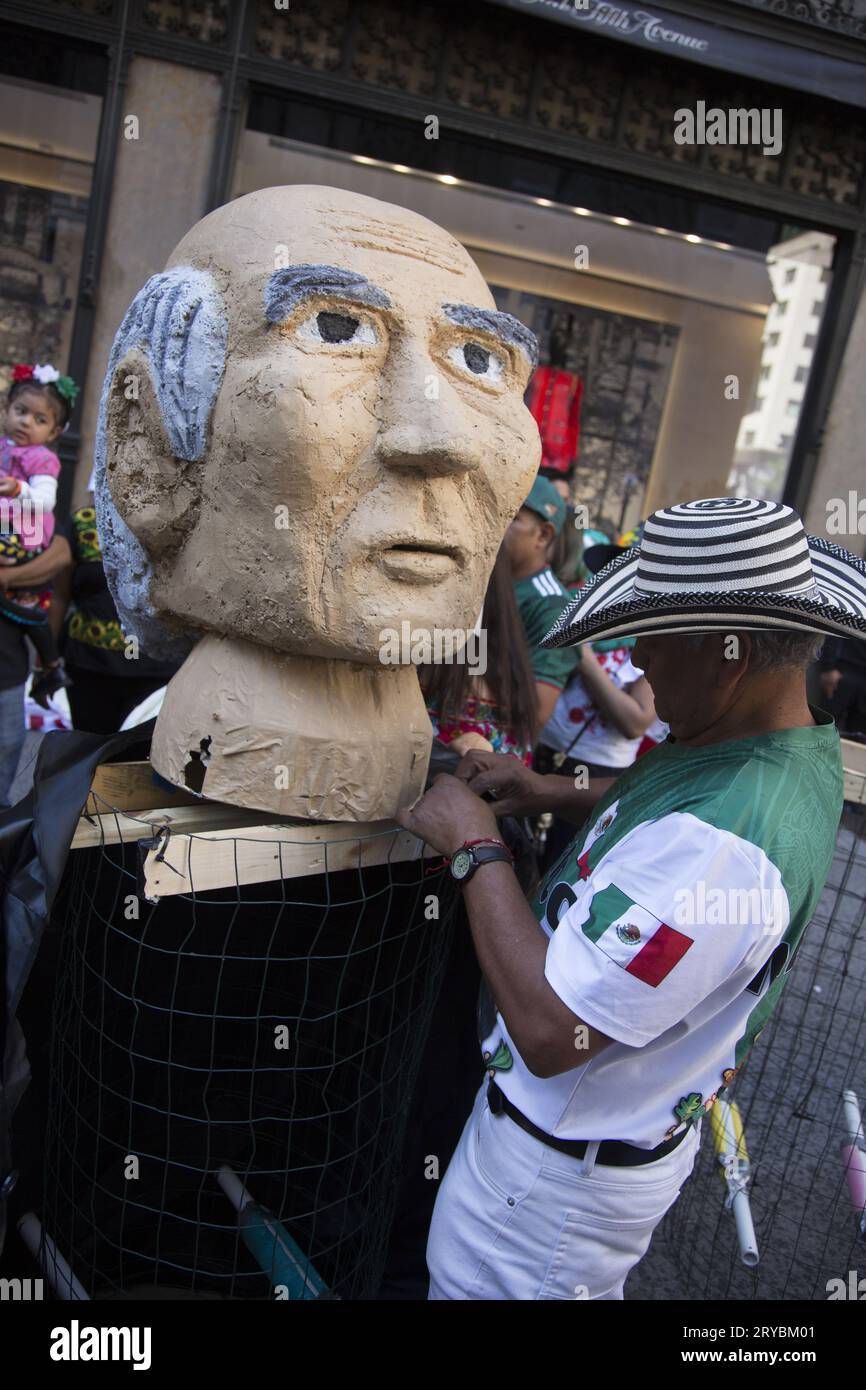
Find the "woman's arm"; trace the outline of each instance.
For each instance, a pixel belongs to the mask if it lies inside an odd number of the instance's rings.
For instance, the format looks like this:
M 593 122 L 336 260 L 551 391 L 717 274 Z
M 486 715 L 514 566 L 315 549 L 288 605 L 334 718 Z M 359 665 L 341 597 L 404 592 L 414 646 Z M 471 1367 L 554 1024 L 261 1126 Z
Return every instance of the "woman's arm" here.
M 11 589 L 22 588 L 33 589 L 50 582 L 64 569 L 72 565 L 72 554 L 68 541 L 62 535 L 55 535 L 49 545 L 41 555 L 20 565 L 10 567 L 9 562 L 5 560 L 0 571 L 0 587 Z
M 619 688 L 601 665 L 595 656 L 585 644 L 581 649 L 582 657 L 579 674 L 586 690 L 606 720 L 613 724 L 626 738 L 636 738 L 642 736 L 654 718 L 655 712 L 652 691 L 644 675 L 627 687 Z

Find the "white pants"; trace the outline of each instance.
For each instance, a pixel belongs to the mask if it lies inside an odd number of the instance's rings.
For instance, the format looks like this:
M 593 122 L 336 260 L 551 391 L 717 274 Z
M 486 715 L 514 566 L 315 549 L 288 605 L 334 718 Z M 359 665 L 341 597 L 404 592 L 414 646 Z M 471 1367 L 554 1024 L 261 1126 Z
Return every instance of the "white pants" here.
M 667 1157 L 639 1167 L 594 1166 L 595 1144 L 578 1160 L 540 1143 L 504 1114 L 492 1116 L 486 1101 L 486 1077 L 437 1197 L 427 1248 L 431 1299 L 473 1300 L 622 1299 L 625 1277 L 647 1250 L 655 1227 L 675 1201 L 697 1155 L 699 1139 L 696 1129 Z

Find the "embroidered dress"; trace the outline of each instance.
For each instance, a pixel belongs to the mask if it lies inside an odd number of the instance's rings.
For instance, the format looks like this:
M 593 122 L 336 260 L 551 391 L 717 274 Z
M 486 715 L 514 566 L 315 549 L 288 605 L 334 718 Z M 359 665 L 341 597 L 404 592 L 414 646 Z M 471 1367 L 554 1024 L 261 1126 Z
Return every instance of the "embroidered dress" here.
M 501 723 L 499 713 L 495 702 L 469 696 L 458 718 L 441 719 L 435 708 L 428 706 L 428 710 L 433 726 L 434 736 L 447 745 L 460 735 L 468 733 L 477 733 L 487 739 L 496 753 L 509 753 L 518 757 L 529 768 L 532 764 L 532 751 L 519 742 L 509 728 Z
M 551 868 L 531 905 L 550 942 L 544 971 L 549 984 L 578 1019 L 615 1040 L 591 1061 L 555 1077 L 540 1080 L 529 1072 L 500 1015 L 484 1042 L 482 1051 L 493 1058 L 504 1044 L 514 1059 L 511 1069 L 495 1071 L 498 1084 L 514 1105 L 545 1132 L 562 1138 L 615 1139 L 650 1149 L 701 1118 L 733 1076 L 775 1006 L 829 871 L 842 807 L 843 783 L 838 735 L 828 714 L 813 710 L 818 724 L 697 748 L 666 741 L 620 775 L 596 809 L 590 824 Z
M 77 673 L 80 685 L 81 673 L 130 680 L 152 679 L 167 682 L 177 669 L 176 663 L 158 662 L 141 650 L 133 660 L 129 658 L 130 643 L 118 620 L 117 611 L 107 585 L 102 562 L 102 552 L 96 526 L 96 514 L 94 506 L 82 506 L 71 515 L 69 527 L 69 538 L 74 564 L 71 585 L 73 605 L 68 621 L 65 655 L 68 668 Z
M 9 437 L 0 439 L 0 476 L 14 479 L 24 485 L 24 491 L 15 498 L 0 497 L 0 556 L 14 560 L 17 565 L 36 558 L 46 549 L 54 534 L 53 508 L 56 496 L 56 481 L 60 471 L 59 459 L 43 445 L 16 446 Z M 47 611 L 51 604 L 52 588 L 46 585 L 40 590 L 15 589 L 14 600 L 18 605 Z M 10 524 L 26 505 L 29 512 L 28 524 L 10 529 Z
M 56 482 L 60 472 L 60 463 L 56 455 L 42 445 L 16 446 L 10 438 L 0 438 L 0 475 L 17 480 L 26 486 L 25 496 L 32 497 L 35 507 L 32 532 L 21 532 L 18 536 L 19 544 L 28 552 L 27 559 L 32 558 L 46 548 L 54 534 L 53 506 L 56 495 Z M 8 502 L 18 499 L 2 499 Z

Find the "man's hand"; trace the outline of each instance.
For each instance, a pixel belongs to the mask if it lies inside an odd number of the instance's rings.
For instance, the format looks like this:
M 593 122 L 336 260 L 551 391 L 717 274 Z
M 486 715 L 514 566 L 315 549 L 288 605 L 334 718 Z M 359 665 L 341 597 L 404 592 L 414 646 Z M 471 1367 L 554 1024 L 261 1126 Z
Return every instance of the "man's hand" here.
M 479 797 L 489 792 L 493 794 L 492 810 L 495 816 L 529 815 L 545 811 L 545 779 L 529 769 L 513 755 L 489 753 L 472 750 L 462 758 L 455 771 L 455 777 L 461 780 Z
M 441 854 L 450 856 L 467 840 L 499 836 L 495 817 L 490 809 L 457 777 L 441 773 L 412 810 L 404 809 L 398 812 L 396 818 L 399 824 L 416 834 Z M 496 756 L 485 754 L 471 754 L 467 756 Z
M 0 481 L 0 496 L 17 496 L 20 489 L 20 485 L 16 479 L 9 478 L 5 478 Z

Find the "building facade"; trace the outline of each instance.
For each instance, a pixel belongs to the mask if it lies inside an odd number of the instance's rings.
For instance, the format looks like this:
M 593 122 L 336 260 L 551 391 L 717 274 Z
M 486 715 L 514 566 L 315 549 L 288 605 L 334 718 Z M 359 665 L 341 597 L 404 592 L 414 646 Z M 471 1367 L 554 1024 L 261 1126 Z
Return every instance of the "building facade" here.
M 49 359 L 83 383 L 82 405 L 64 442 L 64 500 L 82 501 L 90 472 L 99 395 L 112 338 L 130 300 L 191 225 L 213 206 L 270 183 L 332 183 L 412 207 L 448 227 L 469 247 L 503 307 L 529 322 L 539 335 L 543 360 L 583 383 L 575 491 L 597 521 L 624 528 L 658 505 L 747 486 L 798 505 L 812 530 L 825 533 L 829 500 L 862 486 L 866 401 L 860 382 L 866 334 L 866 0 L 672 0 L 650 7 L 576 0 L 312 0 L 284 6 L 277 0 L 10 0 L 1 4 L 0 85 L 0 363 Z M 862 555 L 866 536 L 834 536 Z

